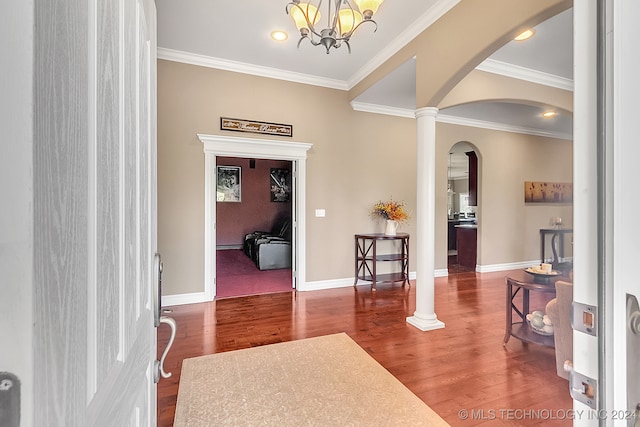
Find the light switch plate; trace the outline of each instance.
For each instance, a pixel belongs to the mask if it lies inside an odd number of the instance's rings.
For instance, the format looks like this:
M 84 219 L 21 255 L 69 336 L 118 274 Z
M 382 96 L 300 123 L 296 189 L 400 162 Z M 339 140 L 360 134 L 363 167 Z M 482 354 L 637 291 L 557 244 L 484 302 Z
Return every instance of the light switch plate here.
M 316 209 L 315 212 L 315 216 L 318 217 L 325 217 L 326 214 L 325 209 Z

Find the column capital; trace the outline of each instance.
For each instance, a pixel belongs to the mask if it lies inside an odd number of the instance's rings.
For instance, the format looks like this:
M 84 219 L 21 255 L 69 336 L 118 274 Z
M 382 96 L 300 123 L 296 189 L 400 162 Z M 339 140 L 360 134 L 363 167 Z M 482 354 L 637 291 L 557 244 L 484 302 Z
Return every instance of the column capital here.
M 439 111 L 440 110 L 436 107 L 424 107 L 416 110 L 415 115 L 416 118 L 425 117 L 423 116 L 432 117 L 436 117 Z

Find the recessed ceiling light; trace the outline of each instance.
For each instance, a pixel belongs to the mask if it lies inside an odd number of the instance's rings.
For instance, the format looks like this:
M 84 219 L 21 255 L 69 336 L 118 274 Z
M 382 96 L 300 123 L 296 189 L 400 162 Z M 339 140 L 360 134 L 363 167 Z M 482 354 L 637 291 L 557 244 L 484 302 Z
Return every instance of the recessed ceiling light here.
M 535 30 L 533 29 L 529 29 L 524 31 L 514 38 L 514 40 L 518 41 L 522 41 L 526 40 L 530 38 L 535 34 Z
M 276 30 L 271 33 L 271 38 L 274 40 L 279 41 L 283 41 L 287 39 L 288 38 L 288 34 L 285 32 L 280 30 Z
M 547 111 L 542 114 L 542 116 L 545 118 L 551 118 L 556 116 L 558 114 L 554 111 Z

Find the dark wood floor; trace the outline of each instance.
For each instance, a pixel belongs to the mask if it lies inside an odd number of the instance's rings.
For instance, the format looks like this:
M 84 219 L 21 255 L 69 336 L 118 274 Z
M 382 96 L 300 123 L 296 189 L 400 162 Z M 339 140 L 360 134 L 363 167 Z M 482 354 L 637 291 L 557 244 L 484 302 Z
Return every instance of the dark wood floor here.
M 505 347 L 503 341 L 505 326 L 505 272 L 483 274 L 467 272 L 436 279 L 435 312 L 446 325 L 444 329 L 422 332 L 406 323 L 405 317 L 413 315 L 415 308 L 415 285 L 408 289 L 398 285 L 378 285 L 378 292 L 371 292 L 368 286 L 362 286 L 320 291 L 282 293 L 227 299 L 207 303 L 169 307 L 169 315 L 177 321 L 178 332 L 174 345 L 166 360 L 165 370 L 173 372 L 172 378 L 161 380 L 158 386 L 158 426 L 172 426 L 182 360 L 191 357 L 341 332 L 345 332 L 381 364 L 449 423 L 454 426 L 495 425 L 571 425 L 572 421 L 557 415 L 572 408 L 567 381 L 556 375 L 554 349 L 531 344 L 524 344 L 512 337 Z M 162 326 L 158 336 L 158 345 L 161 350 L 169 337 Z M 544 306 L 546 301 L 538 300 L 532 294 L 532 309 Z M 467 411 L 468 419 L 463 419 L 462 411 Z

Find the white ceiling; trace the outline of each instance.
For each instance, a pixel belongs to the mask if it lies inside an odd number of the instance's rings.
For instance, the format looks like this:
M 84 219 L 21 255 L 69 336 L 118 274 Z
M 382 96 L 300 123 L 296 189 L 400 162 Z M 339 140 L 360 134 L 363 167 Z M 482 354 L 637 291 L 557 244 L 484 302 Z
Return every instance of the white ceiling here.
M 373 25 L 364 24 L 351 39 L 351 55 L 344 46 L 328 55 L 322 46 L 313 46 L 305 39 L 297 49 L 297 30 L 285 12 L 286 0 L 156 0 L 158 16 L 158 58 L 172 59 L 236 71 L 348 90 L 457 3 L 460 0 L 385 0 L 374 18 L 379 26 L 375 33 Z M 497 51 L 478 68 L 485 71 L 492 71 L 567 89 L 572 89 L 573 63 L 573 18 L 571 9 L 536 26 L 536 36 L 525 42 L 512 41 Z M 573 117 L 561 114 L 552 120 L 542 120 L 540 107 L 492 102 L 453 107 L 439 111 L 439 120 L 455 122 L 460 121 L 486 127 L 571 138 Z M 415 64 L 410 60 L 383 79 L 354 101 L 364 109 L 378 108 L 400 114 L 411 114 L 415 107 Z M 288 31 L 289 39 L 284 42 L 274 42 L 269 34 L 276 29 Z

